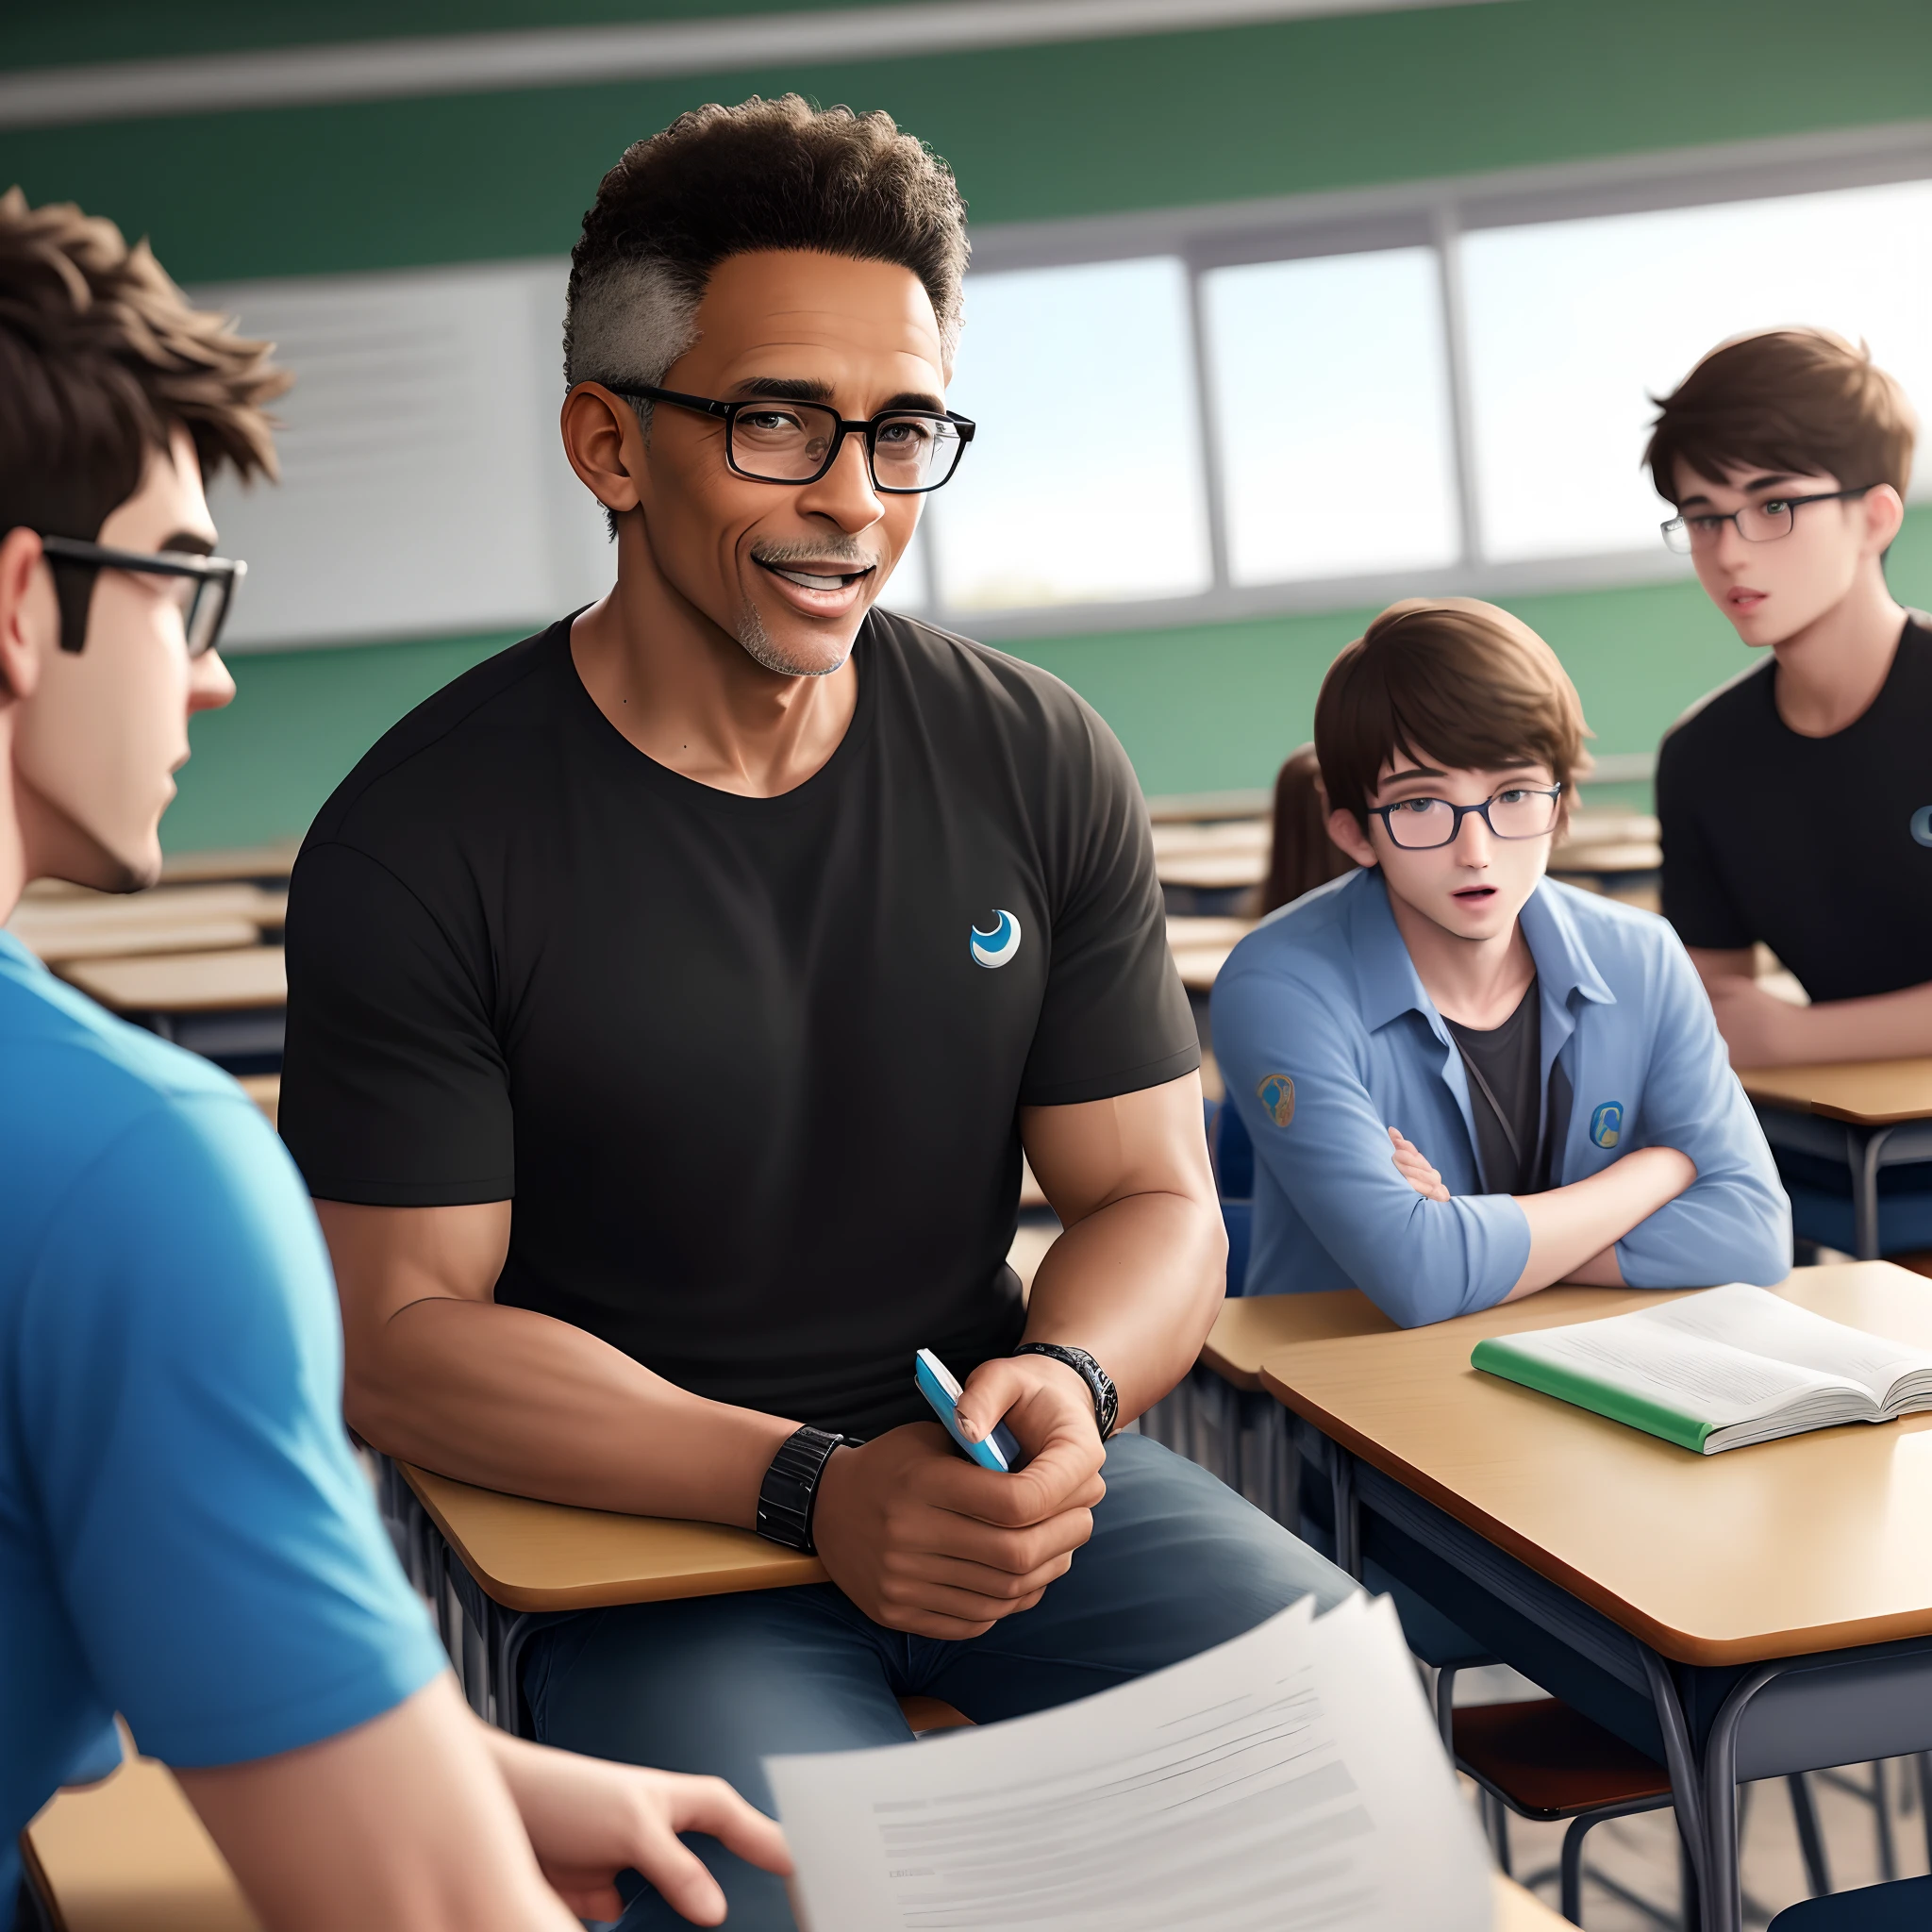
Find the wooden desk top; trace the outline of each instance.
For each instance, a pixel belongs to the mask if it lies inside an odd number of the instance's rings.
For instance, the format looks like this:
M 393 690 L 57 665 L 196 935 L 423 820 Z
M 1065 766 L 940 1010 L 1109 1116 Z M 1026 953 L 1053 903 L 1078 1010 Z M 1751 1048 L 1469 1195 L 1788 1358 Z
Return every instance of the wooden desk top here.
M 1266 875 L 1270 857 L 1266 851 L 1233 849 L 1184 853 L 1157 858 L 1157 874 L 1161 884 L 1191 887 L 1197 890 L 1223 891 L 1257 885 Z
M 1568 1923 L 1522 1886 L 1495 1872 L 1492 1875 L 1495 1904 L 1494 1932 L 1561 1932 Z
M 287 879 L 300 847 L 299 838 L 290 838 L 258 846 L 169 854 L 163 859 L 162 879 L 167 883 L 246 879 Z
M 1210 991 L 1219 973 L 1233 949 L 1232 943 L 1175 946 L 1172 950 L 1176 967 L 1185 988 L 1191 992 L 1205 993 Z
M 553 1611 L 823 1583 L 826 1574 L 817 1558 L 791 1552 L 744 1530 L 721 1524 L 632 1516 L 573 1507 L 482 1490 L 402 1463 L 403 1475 L 481 1588 L 499 1604 L 515 1610 Z
M 1567 1288 L 1422 1329 L 1373 1332 L 1366 1299 L 1349 1294 L 1274 1298 L 1313 1306 L 1247 1319 L 1303 1326 L 1261 1365 L 1263 1386 L 1338 1441 L 1604 1613 L 1666 1656 L 1695 1665 L 1735 1664 L 1932 1634 L 1932 1413 L 1884 1425 L 1848 1424 L 1706 1457 L 1471 1368 L 1469 1354 L 1479 1338 L 1624 1312 L 1670 1298 L 1667 1293 Z M 1886 1262 L 1861 1262 L 1799 1270 L 1776 1291 L 1834 1320 L 1932 1348 L 1932 1283 Z
M 1932 1057 L 1890 1060 L 1857 1061 L 1745 1070 L 1739 1074 L 1747 1095 L 1759 1104 L 1868 1126 L 1884 1126 L 1932 1118 Z
M 1357 1335 L 1396 1333 L 1396 1325 L 1363 1294 L 1352 1290 L 1336 1292 L 1236 1297 L 1224 1301 L 1202 1352 L 1202 1362 L 1227 1382 L 1244 1391 L 1257 1391 L 1262 1388 L 1261 1366 L 1270 1357 L 1296 1343 Z
M 287 1004 L 287 984 L 282 947 L 255 945 L 227 950 L 71 962 L 62 968 L 62 977 L 113 1011 L 187 1013 L 275 1008 Z

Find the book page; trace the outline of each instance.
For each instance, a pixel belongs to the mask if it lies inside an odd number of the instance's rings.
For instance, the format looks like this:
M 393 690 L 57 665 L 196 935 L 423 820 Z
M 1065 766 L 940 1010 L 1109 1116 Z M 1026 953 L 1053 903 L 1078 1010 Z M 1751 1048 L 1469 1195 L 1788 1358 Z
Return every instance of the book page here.
M 1666 1327 L 1649 1321 L 1652 1310 L 1495 1339 L 1494 1344 L 1480 1344 L 1474 1358 L 1482 1367 L 1487 1346 L 1564 1370 L 1584 1382 L 1604 1382 L 1657 1403 L 1701 1424 L 1723 1427 L 1765 1416 L 1821 1390 L 1842 1390 L 1842 1379 L 1740 1350 L 1686 1328 Z
M 1795 1365 L 1856 1383 L 1882 1407 L 1894 1382 L 1905 1374 L 1932 1369 L 1932 1354 L 1837 1323 L 1757 1287 L 1734 1283 L 1662 1305 L 1624 1319 L 1675 1332 L 1701 1336 L 1764 1358 Z
M 1345 1932 L 1490 1932 L 1492 1902 L 1487 1855 L 1451 1774 L 1389 1601 L 1354 1597 L 1318 1621 L 1307 1601 L 1198 1657 L 1053 1711 L 893 1747 L 766 1760 L 797 1867 L 792 1894 L 805 1932 L 1276 1932 L 1284 1925 Z

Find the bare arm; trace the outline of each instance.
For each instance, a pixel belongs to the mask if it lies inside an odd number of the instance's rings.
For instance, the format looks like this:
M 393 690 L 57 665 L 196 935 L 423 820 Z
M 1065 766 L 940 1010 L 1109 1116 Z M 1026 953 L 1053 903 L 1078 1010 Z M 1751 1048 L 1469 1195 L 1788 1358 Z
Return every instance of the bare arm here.
M 345 1413 L 358 1433 L 380 1450 L 458 1478 L 538 1498 L 615 1510 L 752 1525 L 764 1472 L 795 1423 L 693 1396 L 584 1330 L 548 1316 L 495 1304 L 491 1295 L 508 1248 L 510 1203 L 419 1209 L 316 1202 L 334 1263 L 345 1324 Z
M 1517 1300 L 1559 1282 L 1612 1287 L 1624 1285 L 1614 1244 L 1641 1223 L 1686 1191 L 1697 1177 L 1690 1158 L 1674 1149 L 1655 1147 L 1634 1150 L 1587 1179 L 1542 1192 L 1513 1197 L 1528 1224 L 1532 1241 L 1524 1267 L 1504 1301 Z M 1394 1164 L 1419 1193 L 1429 1199 L 1446 1201 L 1451 1197 L 1441 1176 L 1419 1149 L 1397 1131 L 1391 1129 Z
M 1752 952 L 1691 948 L 1689 954 L 1707 990 L 1734 1066 L 1743 1068 L 1835 1061 L 1932 1056 L 1932 982 L 1874 996 L 1796 1006 L 1765 991 L 1754 979 Z
M 686 1917 L 712 1925 L 724 1918 L 724 1899 L 707 1871 L 674 1834 L 688 1828 L 714 1833 L 744 1857 L 772 1870 L 788 1870 L 781 1833 L 719 1781 L 658 1774 L 545 1750 L 486 1730 L 465 1707 L 445 1675 L 379 1718 L 310 1746 L 240 1765 L 177 1771 L 175 1775 L 271 1932 L 325 1932 L 350 1924 L 368 1932 L 575 1932 L 577 1912 L 617 1917 L 616 1872 L 631 1866 L 646 1874 Z
M 1020 1125 L 1030 1166 L 1065 1230 L 1044 1257 L 1033 1282 L 1025 1340 L 1078 1345 L 1099 1360 L 1119 1387 L 1121 1420 L 1130 1420 L 1167 1393 L 1191 1368 L 1225 1295 L 1226 1239 L 1205 1141 L 1200 1077 L 1194 1074 L 1157 1087 L 1088 1104 L 1024 1109 Z

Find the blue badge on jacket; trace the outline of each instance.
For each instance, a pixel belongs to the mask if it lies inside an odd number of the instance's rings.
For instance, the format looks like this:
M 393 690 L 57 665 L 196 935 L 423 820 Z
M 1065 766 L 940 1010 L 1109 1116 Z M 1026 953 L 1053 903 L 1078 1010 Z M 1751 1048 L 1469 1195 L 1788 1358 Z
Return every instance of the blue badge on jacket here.
M 1592 1113 L 1590 1127 L 1590 1137 L 1592 1142 L 1601 1148 L 1608 1149 L 1616 1146 L 1620 1138 L 1624 1114 L 1624 1103 L 1613 1101 L 1599 1105 Z

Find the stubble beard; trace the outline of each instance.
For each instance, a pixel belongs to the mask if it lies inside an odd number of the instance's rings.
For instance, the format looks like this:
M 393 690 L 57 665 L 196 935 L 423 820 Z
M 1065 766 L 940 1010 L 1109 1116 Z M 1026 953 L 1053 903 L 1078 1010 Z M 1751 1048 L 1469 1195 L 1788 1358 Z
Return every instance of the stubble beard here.
M 771 639 L 755 606 L 747 601 L 741 608 L 737 636 L 740 645 L 755 662 L 774 675 L 791 677 L 813 677 L 829 675 L 842 669 L 849 658 L 853 641 L 849 640 L 835 661 L 800 661 L 789 656 Z

